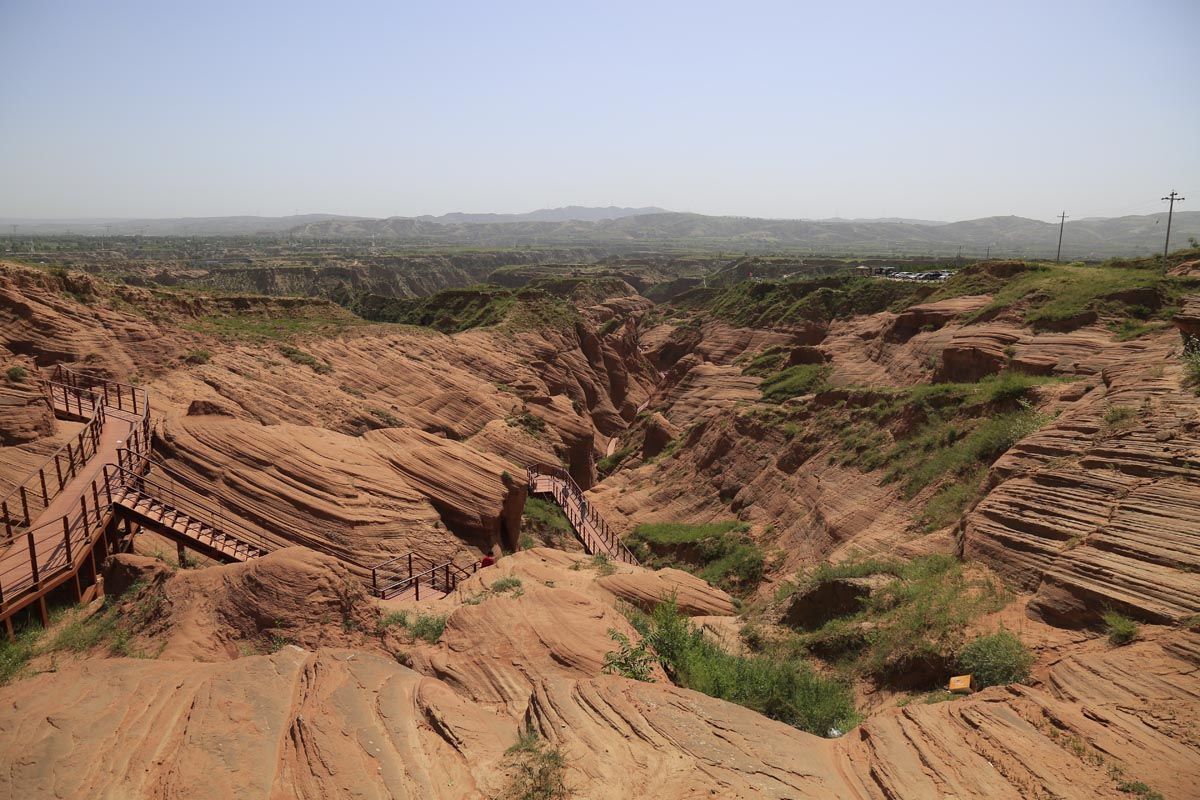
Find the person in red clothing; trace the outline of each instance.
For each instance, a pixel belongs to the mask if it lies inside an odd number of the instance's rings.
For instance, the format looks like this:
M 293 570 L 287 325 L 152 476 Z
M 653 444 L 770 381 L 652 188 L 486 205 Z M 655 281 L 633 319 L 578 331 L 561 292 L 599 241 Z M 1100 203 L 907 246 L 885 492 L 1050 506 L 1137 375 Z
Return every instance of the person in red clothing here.
M 485 554 L 480 561 L 480 568 L 491 566 L 495 563 L 495 559 L 489 554 Z

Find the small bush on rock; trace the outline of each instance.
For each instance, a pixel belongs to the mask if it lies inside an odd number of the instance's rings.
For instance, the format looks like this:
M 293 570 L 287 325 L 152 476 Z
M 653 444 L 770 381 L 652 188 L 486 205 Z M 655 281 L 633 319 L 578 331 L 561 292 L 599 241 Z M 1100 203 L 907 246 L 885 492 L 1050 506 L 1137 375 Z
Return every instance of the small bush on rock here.
M 1108 611 L 1103 614 L 1103 621 L 1107 631 L 1109 642 L 1117 647 L 1129 644 L 1136 640 L 1138 633 L 1138 627 L 1137 623 L 1125 616 L 1114 611 Z
M 966 645 L 958 655 L 958 667 L 963 673 L 972 675 L 975 684 L 978 688 L 1022 682 L 1028 678 L 1033 656 L 1017 636 L 1005 629 L 995 634 L 979 637 Z

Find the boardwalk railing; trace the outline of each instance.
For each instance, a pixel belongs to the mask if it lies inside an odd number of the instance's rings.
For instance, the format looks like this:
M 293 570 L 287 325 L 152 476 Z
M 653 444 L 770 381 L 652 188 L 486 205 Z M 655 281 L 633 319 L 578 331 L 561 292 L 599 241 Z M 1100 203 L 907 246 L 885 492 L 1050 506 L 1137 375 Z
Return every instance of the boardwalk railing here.
M 182 492 L 170 477 L 152 478 L 146 475 L 150 467 L 149 456 L 128 450 L 118 449 L 118 465 L 106 464 L 103 469 L 108 493 L 105 499 L 111 504 L 115 502 L 127 509 L 142 515 L 141 519 L 171 529 L 181 536 L 236 560 L 246 560 L 276 550 L 276 545 L 253 531 L 227 518 L 221 507 L 202 503 Z
M 536 464 L 527 468 L 529 492 L 533 494 L 549 494 L 562 509 L 589 554 L 602 553 L 615 560 L 634 565 L 640 563 L 620 538 L 613 532 L 584 496 L 582 491 L 567 471 L 561 467 L 544 464 Z
M 104 405 L 95 403 L 95 394 L 86 389 L 77 391 L 65 385 L 49 383 L 47 389 L 52 407 L 57 410 L 78 409 L 77 415 L 89 420 L 84 427 L 43 462 L 36 471 L 32 472 L 15 488 L 0 500 L 0 515 L 3 519 L 5 538 L 11 538 L 22 528 L 27 528 L 77 475 L 97 452 L 105 419 Z
M 20 601 L 36 597 L 62 583 L 79 569 L 91 557 L 94 576 L 98 567 L 94 560 L 95 545 L 103 537 L 111 516 L 111 504 L 108 500 L 110 487 L 106 473 L 94 477 L 80 494 L 78 511 L 64 514 L 0 542 L 0 617 L 5 617 L 26 604 Z
M 415 553 L 409 553 L 389 559 L 370 568 L 372 593 L 381 598 L 388 599 L 412 591 L 416 600 L 420 600 L 422 584 L 428 590 L 434 590 L 446 595 L 456 590 L 459 582 L 475 573 L 481 564 L 477 561 L 465 567 L 457 565 L 452 561 L 438 562 Z
M 134 452 L 143 453 L 150 448 L 150 408 L 146 390 L 68 369 L 59 365 L 43 386 L 53 412 L 85 421 L 84 427 L 0 502 L 4 527 L 0 539 L 0 619 L 11 634 L 12 614 L 37 600 L 43 625 L 48 619 L 44 595 L 74 576 L 79 591 L 79 571 L 90 559 L 93 578 L 96 574 L 95 546 L 103 539 L 112 515 L 110 476 L 97 469 L 89 476 L 84 470 L 99 451 L 108 425 L 115 424 L 114 408 L 122 423 L 132 424 L 123 442 Z M 59 499 L 70 488 L 71 499 Z

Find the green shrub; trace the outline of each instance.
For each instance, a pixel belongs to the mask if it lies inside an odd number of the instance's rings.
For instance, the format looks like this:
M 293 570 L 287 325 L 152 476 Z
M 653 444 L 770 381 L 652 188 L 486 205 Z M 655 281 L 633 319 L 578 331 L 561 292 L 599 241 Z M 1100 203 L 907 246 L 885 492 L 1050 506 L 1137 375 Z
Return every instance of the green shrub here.
M 376 631 L 381 634 L 390 627 L 397 626 L 407 628 L 409 624 L 409 614 L 405 611 L 396 611 L 387 613 L 378 620 L 376 624 Z
M 374 407 L 370 407 L 366 410 L 383 425 L 390 428 L 404 427 L 404 422 L 389 411 L 385 409 Z
M 1118 785 L 1118 790 L 1124 793 L 1133 794 L 1144 800 L 1164 800 L 1163 794 L 1155 791 L 1145 783 L 1140 781 L 1121 781 Z
M 1110 643 L 1116 646 L 1122 646 L 1132 643 L 1138 637 L 1138 624 L 1131 619 L 1117 612 L 1111 610 L 1104 612 L 1102 617 Z
M 408 625 L 409 631 L 413 637 L 425 640 L 430 643 L 437 643 L 444 631 L 448 615 L 432 615 L 420 614 Z
M 6 371 L 6 376 L 9 381 L 13 383 L 20 383 L 27 377 L 28 373 L 24 367 L 19 365 L 10 366 Z
M 597 463 L 597 470 L 601 476 L 606 476 L 610 474 L 627 458 L 637 450 L 637 445 L 632 443 L 615 451 L 611 454 L 601 458 Z
M 679 611 L 673 600 L 658 605 L 649 617 L 634 618 L 635 626 L 641 624 L 650 643 L 667 673 L 679 685 L 750 708 L 771 718 L 821 736 L 836 736 L 858 723 L 859 717 L 854 707 L 852 690 L 847 684 L 819 676 L 803 661 L 764 654 L 741 656 L 727 653 L 692 625 Z
M 1004 629 L 995 634 L 979 637 L 966 645 L 958 654 L 959 669 L 965 674 L 972 674 L 975 685 L 980 688 L 989 686 L 1023 682 L 1028 678 L 1033 656 L 1017 636 Z
M 627 678 L 641 681 L 652 682 L 652 675 L 655 656 L 648 651 L 647 643 L 644 639 L 634 646 L 628 637 L 615 629 L 610 628 L 607 633 L 619 646 L 619 650 L 605 653 L 603 671 L 607 674 L 619 674 Z
M 536 732 L 531 729 L 520 734 L 517 742 L 506 750 L 507 763 L 514 768 L 515 773 L 501 796 L 502 800 L 562 800 L 570 796 L 565 784 L 566 760 L 557 749 L 550 748 L 540 740 Z
M 525 411 L 520 414 L 507 419 L 507 424 L 512 427 L 518 427 L 535 436 L 542 434 L 546 428 L 546 422 L 539 417 L 527 411 Z
M 1006 600 L 1003 590 L 989 579 L 967 579 L 960 563 L 951 555 L 935 554 L 914 559 L 907 563 L 884 560 L 845 564 L 823 570 L 826 579 L 882 574 L 893 575 L 896 579 L 878 588 L 862 601 L 860 610 L 830 620 L 816 630 L 798 636 L 799 642 L 814 652 L 846 660 L 848 667 L 885 679 L 918 667 L 942 664 L 960 649 L 965 626 L 980 615 L 1000 609 Z
M 1196 388 L 1197 392 L 1200 392 L 1200 341 L 1192 336 L 1186 343 L 1182 358 L 1184 369 L 1185 384 Z
M 1107 429 L 1116 429 L 1122 427 L 1136 416 L 1136 409 L 1131 406 L 1111 406 L 1106 409 L 1104 416 L 1104 423 Z

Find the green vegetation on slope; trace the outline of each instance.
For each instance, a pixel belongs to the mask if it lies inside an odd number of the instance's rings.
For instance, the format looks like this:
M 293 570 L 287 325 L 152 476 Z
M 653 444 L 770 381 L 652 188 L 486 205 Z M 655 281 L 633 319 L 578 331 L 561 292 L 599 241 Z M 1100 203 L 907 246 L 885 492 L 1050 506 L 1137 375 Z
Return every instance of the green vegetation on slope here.
M 819 676 L 803 660 L 762 655 L 739 656 L 727 653 L 695 627 L 679 610 L 673 600 L 658 605 L 650 615 L 627 609 L 630 621 L 654 651 L 667 674 L 678 685 L 744 706 L 777 720 L 820 736 L 836 736 L 857 724 L 859 717 L 854 707 L 853 693 L 847 684 Z
M 885 482 L 901 481 L 905 498 L 911 498 L 930 485 L 943 484 L 927 504 L 921 521 L 930 531 L 953 521 L 972 498 L 988 466 L 1015 443 L 1047 423 L 1050 418 L 1035 411 L 1027 401 L 1035 388 L 1062 379 L 1007 372 L 972 383 L 925 384 L 894 390 L 851 391 L 846 403 L 818 411 L 815 419 L 820 429 L 836 431 L 839 445 L 830 459 L 865 470 L 886 469 Z
M 765 401 L 778 403 L 790 398 L 817 392 L 827 388 L 827 379 L 832 370 L 829 366 L 822 364 L 798 365 L 786 368 L 767 376 L 760 386 Z
M 763 578 L 766 560 L 762 549 L 747 536 L 748 526 L 736 521 L 695 525 L 678 523 L 645 524 L 637 527 L 627 540 L 628 545 L 642 564 L 656 568 L 673 567 L 694 573 L 706 581 L 733 593 L 744 595 L 754 590 Z
M 1161 328 L 1184 291 L 1197 288 L 1198 281 L 1167 276 L 1161 257 L 1110 261 L 1100 265 L 1028 263 L 1003 268 L 985 264 L 968 267 L 949 279 L 929 300 L 936 300 L 971 294 L 992 294 L 991 303 L 971 316 L 973 320 L 984 319 L 1004 309 L 1018 309 L 1025 322 L 1036 327 L 1073 327 L 1100 317 L 1110 318 L 1112 328 L 1119 338 L 1128 339 Z M 1200 256 L 1200 249 L 1172 252 L 1168 265 Z
M 742 326 L 766 328 L 808 321 L 823 322 L 859 314 L 869 314 L 917 302 L 934 290 L 929 284 L 860 277 L 832 277 L 828 278 L 773 281 L 743 281 L 725 286 L 696 289 L 682 295 L 673 302 L 681 308 L 704 311 L 711 316 Z
M 517 329 L 571 328 L 580 317 L 570 302 L 548 292 L 532 288 L 516 290 L 495 286 L 481 285 L 442 291 L 428 297 L 412 299 L 368 295 L 352 298 L 344 298 L 346 306 L 365 319 L 382 322 L 401 323 L 433 328 L 444 333 L 455 333 L 479 327 L 488 327 L 505 323 Z
M 872 561 L 828 567 L 800 580 L 805 586 L 844 577 L 889 576 L 893 579 L 869 594 L 856 611 L 831 618 L 814 630 L 799 634 L 799 644 L 856 672 L 906 683 L 938 683 L 962 649 L 966 625 L 981 615 L 1002 608 L 1007 599 L 1002 588 L 989 579 L 968 577 L 962 564 L 949 555 L 930 555 L 906 562 Z

